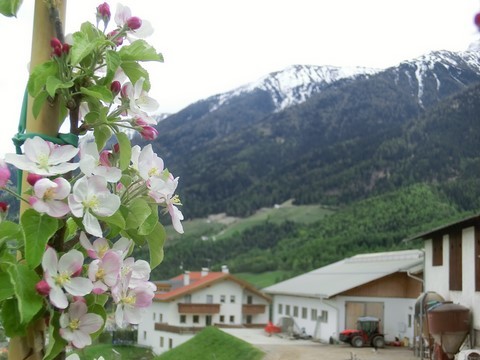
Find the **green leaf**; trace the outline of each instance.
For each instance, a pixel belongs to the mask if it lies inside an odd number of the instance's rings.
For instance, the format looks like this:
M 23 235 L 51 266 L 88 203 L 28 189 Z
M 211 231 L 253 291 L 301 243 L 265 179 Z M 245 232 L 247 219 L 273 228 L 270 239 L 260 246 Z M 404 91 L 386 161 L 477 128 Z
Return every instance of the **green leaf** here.
M 20 223 L 23 228 L 25 237 L 25 258 L 31 269 L 36 268 L 41 262 L 48 240 L 54 235 L 58 228 L 58 220 L 45 214 L 41 214 L 32 209 L 27 209 L 21 216 Z
M 6 336 L 11 337 L 20 336 L 24 336 L 25 334 L 26 325 L 18 321 L 19 317 L 18 304 L 17 300 L 15 298 L 11 298 L 4 301 L 1 310 L 2 325 L 4 326 Z
M 120 157 L 119 162 L 120 162 L 119 166 L 122 171 L 128 168 L 129 164 L 130 164 L 131 154 L 131 146 L 130 141 L 128 137 L 125 133 L 121 132 L 117 132 L 119 133 L 116 133 L 117 140 L 120 148 L 120 153 L 119 151 Z
M 4 221 L 0 223 L 0 246 L 6 241 L 11 240 L 15 240 L 21 243 L 23 243 L 23 235 L 21 227 L 17 224 L 9 221 Z
M 32 111 L 34 118 L 37 118 L 43 108 L 43 107 L 45 103 L 49 97 L 48 93 L 45 91 L 41 91 L 34 99 L 34 101 L 32 107 Z
M 17 264 L 9 267 L 8 272 L 10 276 L 10 280 L 13 286 L 18 303 L 18 308 L 20 316 L 20 322 L 24 324 L 29 323 L 38 312 L 42 309 L 43 303 L 43 298 L 35 291 L 35 285 L 41 280 L 34 270 L 30 269 L 27 265 L 21 264 Z
M 166 237 L 166 233 L 164 227 L 159 223 L 157 223 L 156 227 L 150 234 L 146 236 L 149 248 L 150 258 L 150 266 L 152 270 L 160 264 L 163 260 L 164 254 L 163 247 Z
M 16 17 L 17 14 L 19 9 L 22 4 L 23 0 L 0 0 L 0 13 L 5 16 L 10 17 Z
M 9 274 L 4 272 L 0 272 L 0 285 L 1 283 L 0 292 L 0 301 L 2 301 L 9 298 L 14 295 L 14 291 L 13 284 L 11 284 Z
M 97 145 L 97 149 L 101 150 L 102 149 L 104 148 L 107 142 L 110 138 L 112 134 L 111 128 L 105 125 L 101 125 L 94 128 L 94 133 L 95 141 Z
M 113 214 L 113 215 L 106 217 L 96 217 L 100 220 L 108 224 L 109 224 L 120 227 L 120 228 L 124 229 L 126 224 L 125 220 L 120 211 L 118 211 Z
M 147 71 L 141 66 L 136 62 L 132 61 L 126 61 L 122 62 L 121 67 L 125 73 L 132 83 L 133 84 L 135 84 L 139 79 L 143 77 L 145 81 L 143 85 L 145 90 L 148 91 L 150 88 L 149 75 Z
M 128 206 L 129 211 L 126 220 L 126 229 L 139 228 L 143 223 L 151 214 L 151 209 L 149 205 L 145 199 L 140 198 L 136 198 L 130 202 Z
M 96 85 L 87 88 L 83 87 L 80 88 L 81 93 L 95 98 L 103 101 L 106 103 L 110 103 L 113 99 L 113 95 L 111 91 L 103 86 L 100 86 Z
M 110 50 L 105 53 L 107 54 L 106 55 L 105 59 L 107 66 L 107 75 L 105 79 L 105 83 L 110 83 L 113 79 L 116 72 L 122 62 L 122 61 L 119 54 L 115 51 Z
M 56 311 L 51 311 L 50 315 L 49 338 L 48 344 L 46 350 L 43 360 L 52 360 L 56 358 L 65 348 L 68 343 L 60 336 L 59 331 L 60 326 L 59 323 L 60 313 Z
M 141 235 L 147 235 L 151 233 L 155 228 L 158 222 L 158 206 L 156 205 L 152 205 L 151 210 L 151 212 L 147 219 L 142 223 L 138 229 L 138 234 Z
M 74 66 L 80 63 L 83 59 L 92 54 L 98 45 L 98 41 L 93 41 L 88 38 L 87 34 L 80 32 L 75 32 L 73 35 L 73 44 L 70 50 L 71 65 Z
M 47 78 L 46 85 L 46 90 L 49 96 L 53 98 L 54 98 L 56 93 L 57 89 L 67 89 L 74 86 L 73 80 L 65 83 L 63 83 L 58 77 L 54 76 L 50 76 Z
M 127 46 L 123 46 L 118 53 L 123 61 L 156 61 L 163 62 L 163 58 L 162 54 L 156 52 L 155 48 L 154 48 L 144 40 L 139 39 Z
M 48 78 L 51 76 L 56 76 L 58 73 L 58 64 L 53 61 L 48 61 L 34 67 L 32 73 L 30 74 L 27 86 L 28 91 L 31 96 L 35 97 L 39 94 L 41 90 L 43 90 Z

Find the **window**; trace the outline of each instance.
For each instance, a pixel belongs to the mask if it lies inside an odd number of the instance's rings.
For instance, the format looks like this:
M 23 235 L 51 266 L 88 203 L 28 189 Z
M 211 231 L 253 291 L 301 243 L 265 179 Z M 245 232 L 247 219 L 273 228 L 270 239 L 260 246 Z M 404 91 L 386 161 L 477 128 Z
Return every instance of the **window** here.
M 213 295 L 206 295 L 206 303 L 208 304 L 212 304 L 213 302 Z
M 161 313 L 159 313 L 159 322 L 162 323 L 163 321 L 163 314 Z
M 172 349 L 173 347 L 173 339 L 171 338 L 169 338 L 169 349 Z
M 186 315 L 182 314 L 181 316 L 180 314 L 180 323 L 184 324 L 185 322 L 186 324 Z
M 475 255 L 474 261 L 475 275 L 475 291 L 480 291 L 480 226 L 478 223 L 475 227 L 475 247 L 474 251 Z
M 328 321 L 328 311 L 322 310 L 321 313 L 320 319 L 319 317 L 320 322 L 327 323 Z
M 294 306 L 293 309 L 293 315 L 294 317 L 298 317 L 298 306 Z
M 223 323 L 225 322 L 225 316 L 224 315 L 220 315 L 220 322 Z
M 230 323 L 234 323 L 235 321 L 235 316 L 231 315 L 230 318 Z
M 153 321 L 156 321 L 156 313 L 153 313 Z
M 317 320 L 317 315 L 318 317 L 317 313 L 318 315 L 317 309 L 313 309 L 312 307 L 311 311 L 311 315 L 310 320 L 315 321 Z
M 308 315 L 308 309 L 306 307 L 302 307 L 302 319 L 307 319 Z
M 412 326 L 412 315 L 410 314 L 408 314 L 408 328 L 411 328 Z
M 147 337 L 147 333 L 145 330 L 143 333 L 143 338 L 145 341 Z
M 290 314 L 290 305 L 286 305 L 286 310 L 285 314 L 289 316 Z
M 442 266 L 443 264 L 443 236 L 441 235 L 437 235 L 432 238 L 432 266 Z
M 230 303 L 235 303 L 235 295 L 231 295 L 230 298 Z
M 248 295 L 247 298 L 247 304 L 253 304 L 253 297 L 250 295 Z
M 184 303 L 191 303 L 191 294 L 188 294 L 184 296 Z
M 199 322 L 199 315 L 193 315 L 193 323 L 198 324 Z
M 283 313 L 283 305 L 282 304 L 278 304 L 278 313 L 281 314 Z
M 220 301 L 221 303 L 225 303 L 226 299 L 226 296 L 224 295 L 220 295 Z
M 163 348 L 164 346 L 164 338 L 162 335 L 160 338 L 160 347 Z
M 450 259 L 449 263 L 450 267 L 449 272 L 449 280 L 450 290 L 454 290 L 461 291 L 462 289 L 462 236 L 461 229 L 456 229 L 449 234 Z

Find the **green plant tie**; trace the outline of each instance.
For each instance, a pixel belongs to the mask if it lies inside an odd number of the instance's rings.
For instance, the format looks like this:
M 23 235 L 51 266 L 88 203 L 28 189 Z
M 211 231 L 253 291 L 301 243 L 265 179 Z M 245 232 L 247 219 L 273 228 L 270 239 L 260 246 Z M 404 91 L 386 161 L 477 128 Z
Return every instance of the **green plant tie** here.
M 78 141 L 79 139 L 77 135 L 69 133 L 68 134 L 58 133 L 56 137 L 51 136 L 44 134 L 32 132 L 26 132 L 27 107 L 28 103 L 28 91 L 26 88 L 24 94 L 21 112 L 19 122 L 17 135 L 16 133 L 12 139 L 12 140 L 16 149 L 16 154 L 22 154 L 21 146 L 24 144 L 25 140 L 38 136 L 45 140 L 53 143 L 59 145 L 72 145 L 78 148 Z M 18 169 L 17 187 L 17 191 L 20 196 L 21 193 L 21 183 L 23 170 Z

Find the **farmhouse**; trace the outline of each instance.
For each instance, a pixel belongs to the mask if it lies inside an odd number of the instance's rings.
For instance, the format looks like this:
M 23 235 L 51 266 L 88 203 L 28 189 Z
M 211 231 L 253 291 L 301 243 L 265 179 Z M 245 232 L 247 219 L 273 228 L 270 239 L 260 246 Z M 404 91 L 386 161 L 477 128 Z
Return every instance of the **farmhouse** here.
M 213 272 L 203 268 L 201 272 L 186 272 L 167 281 L 156 283 L 157 289 L 152 306 L 148 310 L 138 328 L 138 344 L 150 346 L 156 354 L 160 354 L 190 339 L 198 332 L 207 326 L 230 327 L 264 327 L 268 321 L 268 310 L 271 298 L 250 284 L 230 274 L 227 267 L 223 266 L 221 272 Z
M 425 251 L 425 291 L 437 293 L 446 301 L 450 301 L 470 309 L 471 313 L 471 330 L 465 347 L 474 347 L 480 350 L 480 220 L 480 214 L 413 236 L 410 240 L 423 238 Z
M 381 320 L 381 330 L 385 335 L 385 341 L 392 341 L 396 338 L 413 340 L 414 332 L 413 319 L 415 301 L 422 291 L 423 277 L 423 250 L 408 250 L 402 251 L 364 254 L 351 257 L 262 289 L 273 298 L 272 311 L 274 324 L 281 325 L 286 322 L 293 322 L 293 331 L 304 333 L 318 340 L 326 342 L 338 339 L 339 332 L 347 328 L 355 328 L 357 319 L 362 316 L 374 316 Z

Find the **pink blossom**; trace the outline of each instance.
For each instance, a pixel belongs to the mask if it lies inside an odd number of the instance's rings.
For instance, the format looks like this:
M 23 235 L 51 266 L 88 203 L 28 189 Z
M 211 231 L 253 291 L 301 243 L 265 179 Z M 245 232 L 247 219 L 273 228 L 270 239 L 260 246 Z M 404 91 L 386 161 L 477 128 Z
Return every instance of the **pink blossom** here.
M 119 253 L 122 259 L 127 255 L 133 242 L 133 241 L 127 238 L 123 237 L 116 241 L 111 248 L 107 239 L 103 238 L 98 238 L 91 244 L 84 232 L 80 232 L 80 243 L 87 252 L 88 256 L 94 259 L 100 259 L 111 249 Z
M 50 287 L 49 296 L 50 302 L 59 309 L 65 309 L 68 305 L 68 300 L 64 290 L 71 295 L 76 296 L 83 296 L 89 294 L 93 288 L 93 284 L 89 279 L 81 277 L 75 277 L 75 275 L 80 273 L 82 269 L 84 258 L 81 252 L 74 249 L 63 255 L 58 259 L 57 253 L 53 248 L 48 247 L 43 256 L 42 261 L 42 266 L 44 273 L 44 279 Z
M 133 16 L 129 7 L 118 4 L 115 15 L 115 21 L 118 27 L 122 27 L 126 26 L 128 29 L 133 30 L 128 32 L 128 37 L 140 38 L 144 38 L 150 36 L 153 32 L 153 28 L 150 23 L 146 20 Z
M 10 178 L 11 174 L 11 173 L 5 161 L 1 160 L 0 161 L 0 188 L 4 188 L 7 184 Z
M 103 177 L 109 182 L 116 182 L 120 180 L 122 174 L 120 169 L 109 165 L 111 165 L 110 162 L 105 160 L 105 156 L 98 153 L 96 142 L 81 141 L 79 148 L 80 148 L 80 159 L 79 166 L 82 173 L 89 177 L 93 175 L 98 175 Z
M 60 327 L 59 332 L 62 338 L 72 343 L 73 346 L 77 348 L 83 348 L 86 346 L 91 345 L 92 341 L 90 334 L 94 333 L 100 330 L 104 323 L 103 319 L 100 315 L 92 313 L 88 313 L 88 309 L 85 303 L 80 301 L 76 301 L 70 305 L 68 312 L 63 312 L 59 319 Z
M 63 200 L 69 195 L 71 188 L 70 183 L 63 178 L 57 178 L 52 181 L 48 179 L 44 178 L 37 181 L 33 187 L 34 195 L 29 198 L 30 205 L 37 211 L 41 213 L 46 213 L 51 216 L 57 218 L 65 216 L 70 210 L 67 204 Z
M 158 157 L 156 153 L 154 152 L 151 144 L 149 144 L 142 149 L 137 145 L 132 148 L 132 159 L 131 159 L 133 168 L 138 171 L 140 175 L 144 180 L 148 180 L 152 177 L 161 177 L 164 170 L 164 162 L 162 158 Z
M 120 256 L 117 252 L 113 250 L 108 250 L 101 259 L 97 259 L 92 261 L 89 266 L 88 273 L 89 278 L 93 283 L 94 287 L 93 289 L 93 293 L 98 294 L 102 293 L 106 291 L 117 283 L 119 276 L 122 260 Z
M 125 83 L 122 88 L 122 96 L 129 99 L 129 113 L 136 115 L 143 116 L 146 114 L 153 112 L 157 110 L 159 106 L 158 102 L 154 99 L 148 96 L 147 90 L 146 92 L 143 87 L 145 80 L 143 77 L 136 81 L 135 85 L 129 82 Z

